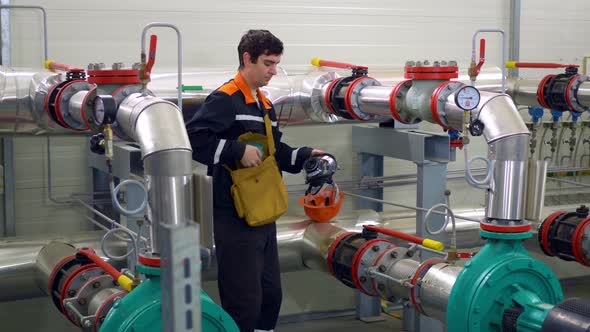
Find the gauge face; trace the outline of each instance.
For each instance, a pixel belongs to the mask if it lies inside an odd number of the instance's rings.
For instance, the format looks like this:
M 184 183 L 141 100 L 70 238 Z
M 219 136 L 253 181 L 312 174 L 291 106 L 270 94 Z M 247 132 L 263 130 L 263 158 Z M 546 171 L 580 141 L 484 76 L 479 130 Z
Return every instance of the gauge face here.
M 455 102 L 458 107 L 466 111 L 470 111 L 476 108 L 480 101 L 480 95 L 479 91 L 475 88 L 471 86 L 463 86 L 455 95 Z
M 104 121 L 105 113 L 105 106 L 103 101 L 101 97 L 96 97 L 94 100 L 93 110 L 92 115 L 93 113 L 93 119 L 96 125 L 100 126 L 103 125 Z
M 101 126 L 108 122 L 113 124 L 116 118 L 117 108 L 117 104 L 114 99 L 111 95 L 99 95 L 94 98 L 93 104 L 93 110 L 92 114 L 93 120 L 97 126 Z

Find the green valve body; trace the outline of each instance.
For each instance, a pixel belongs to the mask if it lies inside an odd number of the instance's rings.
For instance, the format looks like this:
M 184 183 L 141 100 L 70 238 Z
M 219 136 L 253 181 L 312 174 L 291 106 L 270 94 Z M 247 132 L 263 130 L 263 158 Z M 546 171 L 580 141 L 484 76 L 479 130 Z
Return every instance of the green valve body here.
M 99 332 L 161 332 L 162 328 L 161 311 L 161 306 L 160 269 L 141 265 L 136 266 L 140 272 L 144 273 L 148 277 L 141 284 L 126 296 L 115 303 L 100 328 Z M 202 316 L 202 332 L 238 332 L 239 330 L 232 318 L 208 296 L 205 292 L 201 291 L 200 293 Z
M 522 245 L 522 240 L 532 237 L 532 233 L 494 233 L 481 230 L 481 235 L 488 239 L 487 243 L 470 261 L 466 262 L 464 268 L 458 276 L 448 300 L 446 319 L 447 325 L 447 331 L 460 332 L 499 332 L 504 330 L 502 324 L 505 319 L 505 314 L 516 310 L 514 327 L 519 331 L 540 331 L 544 320 L 555 304 L 563 300 L 563 293 L 557 277 L 547 266 L 531 257 Z

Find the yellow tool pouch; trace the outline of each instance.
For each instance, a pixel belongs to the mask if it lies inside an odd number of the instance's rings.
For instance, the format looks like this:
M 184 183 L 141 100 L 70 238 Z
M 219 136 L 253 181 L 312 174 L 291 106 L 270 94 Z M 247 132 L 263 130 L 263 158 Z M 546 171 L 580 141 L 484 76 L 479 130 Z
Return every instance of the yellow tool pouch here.
M 286 189 L 274 155 L 276 150 L 272 133 L 271 121 L 266 113 L 264 118 L 268 148 L 268 153 L 259 166 L 232 170 L 226 165 L 223 166 L 230 171 L 233 183 L 231 191 L 235 207 L 239 217 L 245 219 L 248 224 L 253 227 L 260 226 L 274 222 L 288 210 L 288 198 Z

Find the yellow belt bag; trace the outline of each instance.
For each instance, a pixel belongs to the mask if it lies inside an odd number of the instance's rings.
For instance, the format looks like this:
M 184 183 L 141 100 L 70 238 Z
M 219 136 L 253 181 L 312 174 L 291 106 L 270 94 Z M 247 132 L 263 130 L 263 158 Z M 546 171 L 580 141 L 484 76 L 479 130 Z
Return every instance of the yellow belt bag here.
M 268 155 L 259 166 L 232 170 L 226 165 L 225 166 L 230 172 L 233 183 L 231 191 L 235 207 L 239 217 L 245 219 L 248 224 L 253 227 L 260 226 L 274 222 L 288 210 L 288 198 L 286 188 L 278 168 L 274 154 L 276 150 L 272 133 L 271 121 L 266 113 L 264 118 L 268 147 Z

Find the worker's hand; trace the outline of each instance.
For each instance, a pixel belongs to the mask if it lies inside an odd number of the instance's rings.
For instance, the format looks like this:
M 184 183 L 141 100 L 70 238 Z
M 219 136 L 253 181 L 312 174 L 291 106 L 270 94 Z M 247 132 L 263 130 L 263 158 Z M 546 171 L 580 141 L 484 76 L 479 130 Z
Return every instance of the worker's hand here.
M 261 154 L 260 150 L 256 147 L 251 145 L 246 145 L 246 147 L 243 156 L 241 160 L 241 164 L 245 167 L 254 167 L 260 165 L 262 161 L 261 160 Z
M 311 153 L 312 157 L 314 155 L 318 155 L 325 154 L 326 152 L 322 150 L 318 149 L 313 149 Z

